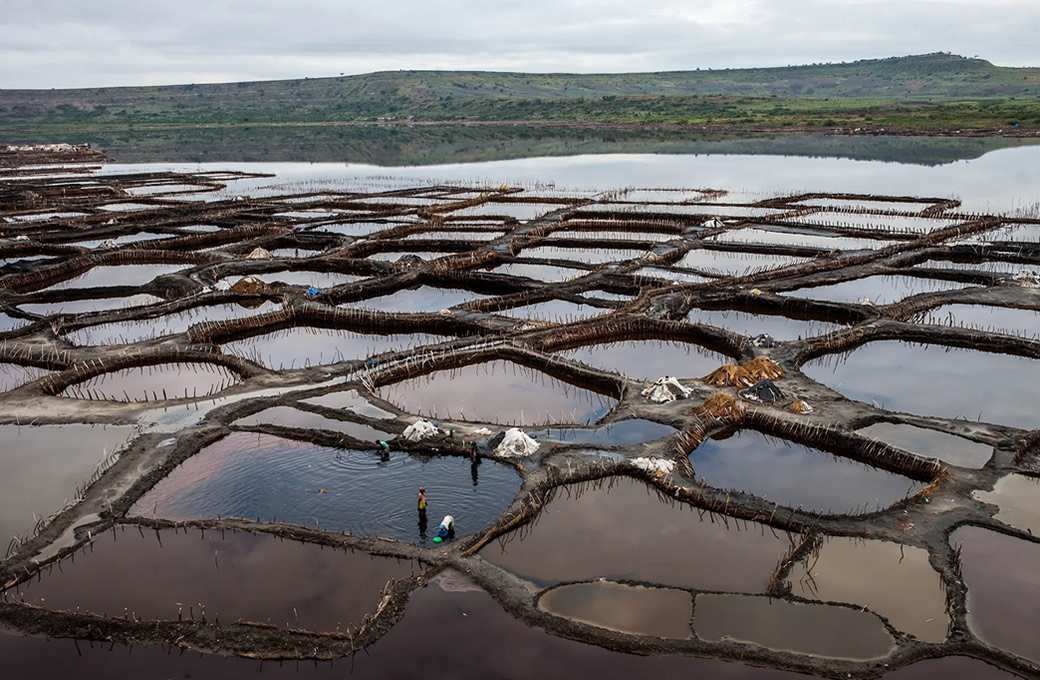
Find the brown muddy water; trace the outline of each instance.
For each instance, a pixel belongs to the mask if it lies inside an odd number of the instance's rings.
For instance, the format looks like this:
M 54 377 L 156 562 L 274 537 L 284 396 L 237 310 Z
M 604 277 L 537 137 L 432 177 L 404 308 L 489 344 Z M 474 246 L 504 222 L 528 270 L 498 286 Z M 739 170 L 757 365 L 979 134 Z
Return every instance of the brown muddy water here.
M 753 593 L 765 592 L 774 566 L 791 543 L 786 533 L 752 523 L 724 522 L 718 517 L 700 513 L 662 498 L 643 482 L 618 476 L 601 488 L 586 488 L 575 485 L 563 487 L 543 509 L 534 524 L 508 534 L 480 550 L 481 557 L 529 581 L 542 585 L 595 579 L 632 580 L 671 586 Z
M 926 642 L 942 642 L 946 637 L 949 621 L 947 614 L 945 594 L 939 574 L 930 565 L 927 550 L 883 541 L 873 541 L 841 537 L 826 538 L 816 554 L 810 554 L 807 559 L 796 564 L 789 576 L 792 593 L 806 599 L 859 605 L 885 617 L 896 628 Z
M 1040 627 L 1040 575 L 1035 568 L 1040 556 L 1040 545 L 977 527 L 962 527 L 950 536 L 950 544 L 961 549 L 961 570 L 968 587 L 968 622 L 971 630 L 983 640 L 1012 653 L 1040 663 L 1040 636 L 1036 635 Z
M 14 536 L 30 534 L 39 518 L 48 516 L 76 498 L 77 489 L 85 484 L 98 465 L 136 433 L 132 426 L 66 425 L 0 425 L 0 464 L 5 472 L 0 477 L 0 540 L 6 543 Z
M 760 596 L 720 594 L 700 594 L 695 598 L 693 628 L 699 638 L 710 641 L 729 639 L 748 642 L 769 648 L 827 657 L 865 660 L 887 656 L 895 643 L 877 616 L 865 611 L 830 605 L 797 603 Z
M 410 561 L 368 556 L 267 535 L 212 531 L 139 530 L 134 526 L 122 526 L 97 536 L 87 549 L 45 573 L 38 581 L 30 581 L 7 593 L 7 597 L 62 611 L 78 610 L 123 617 L 124 610 L 145 620 L 205 619 L 220 622 L 248 621 L 315 631 L 344 630 L 377 607 L 382 587 L 391 579 L 407 577 L 422 570 Z
M 604 581 L 566 585 L 551 589 L 540 597 L 537 607 L 551 614 L 587 623 L 594 626 L 632 634 L 666 638 L 685 639 L 691 637 L 690 620 L 692 609 L 692 599 L 689 593 L 682 590 L 628 585 Z
M 13 672 L 30 672 L 36 677 L 67 677 L 74 675 L 83 680 L 135 680 L 180 677 L 196 680 L 218 680 L 245 678 L 340 678 L 473 677 L 521 679 L 536 676 L 545 680 L 572 680 L 576 667 L 597 678 L 623 680 L 635 677 L 699 677 L 721 680 L 808 680 L 810 676 L 717 660 L 670 656 L 634 656 L 546 634 L 511 617 L 484 592 L 452 586 L 444 591 L 436 582 L 412 594 L 403 620 L 364 654 L 328 663 L 300 662 L 267 662 L 172 651 L 159 647 L 135 646 L 133 651 L 105 644 L 25 637 L 0 633 L 0 654 Z
M 1035 535 L 1040 535 L 1040 482 L 1037 478 L 1016 474 L 1010 474 L 998 480 L 991 492 L 977 490 L 973 492 L 973 498 L 982 502 L 996 504 L 1001 509 L 994 517 L 1008 525 Z

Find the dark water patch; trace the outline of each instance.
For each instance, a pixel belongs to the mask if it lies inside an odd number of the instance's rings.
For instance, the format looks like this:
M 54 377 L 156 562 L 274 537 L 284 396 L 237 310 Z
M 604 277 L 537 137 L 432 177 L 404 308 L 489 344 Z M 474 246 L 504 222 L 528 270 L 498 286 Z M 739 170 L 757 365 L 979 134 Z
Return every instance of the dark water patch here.
M 877 305 L 892 304 L 912 295 L 965 288 L 967 284 L 956 282 L 899 275 L 895 276 L 875 275 L 836 284 L 794 290 L 783 293 L 788 296 L 822 301 L 841 302 L 858 302 L 865 298 Z
M 451 591 L 438 586 L 444 577 L 439 577 L 432 584 L 411 594 L 404 618 L 363 654 L 331 663 L 260 662 L 242 658 L 172 652 L 157 646 L 113 647 L 110 643 L 64 640 L 47 640 L 0 632 L 0 654 L 13 676 L 46 678 L 75 677 L 79 680 L 141 680 L 147 678 L 191 678 L 195 680 L 242 680 L 259 677 L 276 680 L 366 678 L 374 679 L 427 677 L 462 678 L 539 678 L 543 680 L 573 680 L 575 672 L 602 680 L 629 680 L 634 677 L 686 677 L 719 680 L 809 680 L 809 676 L 711 659 L 699 659 L 681 656 L 649 656 L 629 655 L 551 635 L 527 626 L 503 610 L 490 596 L 472 587 L 447 586 Z
M 559 380 L 540 371 L 507 361 L 496 361 L 434 372 L 414 379 L 378 388 L 379 396 L 407 412 L 439 418 L 454 418 L 478 422 L 494 422 L 520 425 L 542 425 L 549 423 L 586 424 L 599 418 L 615 405 L 616 399 Z
M 960 546 L 961 572 L 968 586 L 967 603 L 969 627 L 977 636 L 993 645 L 1036 662 L 1040 662 L 1040 636 L 1036 635 L 1040 627 L 1040 573 L 1034 568 L 1040 558 L 1040 545 L 977 527 L 964 527 L 951 534 L 950 541 L 952 546 Z
M 884 676 L 885 680 L 933 680 L 939 678 L 943 680 L 1010 680 L 1019 677 L 999 669 L 980 660 L 957 656 L 939 658 L 919 662 L 892 672 Z
M 692 609 L 692 597 L 684 590 L 636 586 L 600 581 L 599 582 L 567 585 L 552 589 L 541 596 L 537 606 L 546 612 L 599 627 L 631 634 L 678 639 L 687 639 L 691 637 L 690 621 Z
M 612 478 L 608 488 L 582 491 L 581 485 L 562 486 L 531 526 L 514 532 L 480 550 L 481 557 L 525 579 L 541 585 L 605 578 L 615 580 L 636 580 L 670 586 L 746 592 L 764 592 L 775 564 L 790 544 L 787 535 L 754 523 L 725 525 L 719 518 L 704 515 L 662 498 L 644 482 L 628 478 Z
M 618 446 L 652 441 L 672 435 L 677 431 L 669 426 L 643 419 L 630 419 L 596 428 L 585 429 L 579 428 L 551 428 L 527 433 L 536 439 L 544 439 L 568 443 L 576 443 L 597 446 Z
M 706 375 L 728 360 L 725 356 L 691 343 L 651 340 L 634 340 L 614 343 L 597 344 L 559 352 L 563 356 L 603 370 L 614 371 L 636 379 L 654 380 L 665 375 L 676 376 L 697 377 Z
M 392 451 L 386 459 L 374 450 L 362 451 L 324 447 L 263 434 L 236 433 L 206 447 L 177 468 L 136 503 L 130 514 L 176 519 L 241 517 L 283 521 L 362 536 L 378 536 L 416 543 L 427 543 L 427 535 L 420 530 L 416 501 L 418 487 L 425 486 L 428 503 L 429 539 L 433 536 L 442 516 L 453 514 L 459 536 L 474 533 L 492 523 L 507 508 L 520 486 L 520 477 L 512 468 L 486 459 L 474 468 L 468 459 L 456 457 L 420 457 Z
M 1040 312 L 1034 310 L 984 305 L 960 304 L 951 304 L 934 308 L 927 313 L 924 319 L 924 323 L 974 328 L 979 328 L 986 331 L 1014 335 L 1036 339 L 1040 336 Z
M 894 641 L 877 616 L 868 612 L 830 605 L 802 604 L 760 596 L 700 594 L 696 597 L 693 627 L 698 637 L 708 641 L 734 640 L 748 642 L 772 649 L 832 658 L 863 660 L 886 657 L 894 648 Z
M 778 340 L 793 340 L 825 334 L 843 328 L 838 324 L 816 320 L 796 319 L 778 315 L 757 314 L 736 310 L 715 310 L 693 309 L 687 318 L 690 322 L 707 324 L 723 328 L 748 337 L 752 337 L 762 334 L 767 334 Z
M 409 577 L 416 569 L 415 563 L 350 552 L 258 534 L 189 530 L 186 534 L 171 530 L 141 532 L 135 527 L 121 527 L 98 536 L 88 550 L 39 579 L 19 586 L 16 592 L 26 601 L 56 611 L 86 611 L 122 617 L 124 610 L 144 620 L 178 620 L 178 616 L 227 624 L 238 620 L 265 623 L 288 628 L 322 631 L 345 630 L 379 605 L 380 591 L 390 579 Z
M 224 352 L 252 360 L 271 368 L 286 368 L 335 363 L 340 361 L 359 360 L 367 357 L 392 351 L 406 350 L 423 345 L 445 342 L 445 337 L 423 334 L 381 335 L 375 334 L 362 334 L 349 331 L 308 327 L 295 327 L 222 344 Z
M 165 399 L 200 398 L 215 394 L 239 382 L 241 377 L 221 365 L 198 363 L 167 363 L 148 366 L 129 368 L 102 374 L 83 382 L 71 385 L 61 392 L 60 396 L 71 398 L 132 402 L 153 401 Z
M 32 426 L 0 425 L 0 464 L 5 472 L 0 477 L 0 539 L 6 544 L 14 535 L 22 535 L 32 530 L 39 517 L 48 516 L 76 498 L 76 490 L 87 481 L 97 466 L 135 433 L 135 428 L 129 426 L 61 425 Z
M 888 423 L 878 423 L 857 431 L 861 434 L 873 438 L 925 457 L 935 458 L 951 464 L 975 468 L 980 468 L 991 458 L 993 447 L 953 435 L 911 425 Z
M 20 309 L 26 312 L 45 316 L 62 313 L 67 314 L 74 314 L 125 308 L 147 305 L 163 301 L 158 297 L 146 294 L 137 294 L 127 297 L 90 299 L 82 300 L 35 303 L 27 303 L 19 305 Z
M 941 643 L 946 637 L 949 621 L 946 611 L 946 597 L 940 576 L 929 563 L 929 553 L 923 549 L 884 541 L 839 537 L 828 537 L 817 552 L 795 564 L 789 575 L 793 594 L 809 599 L 859 605 L 887 618 L 893 627 L 926 642 Z
M 77 346 L 118 344 L 128 344 L 162 336 L 183 333 L 192 325 L 208 321 L 216 321 L 237 319 L 275 311 L 282 306 L 276 302 L 265 301 L 260 306 L 248 307 L 237 304 L 218 305 L 194 308 L 184 312 L 155 318 L 119 322 L 86 327 L 68 333 L 62 336 Z
M 61 290 L 75 288 L 87 288 L 111 286 L 143 286 L 159 276 L 187 270 L 190 266 L 179 264 L 172 265 L 164 264 L 134 264 L 132 265 L 104 265 L 95 267 L 81 275 L 46 288 L 46 290 Z
M 785 506 L 828 512 L 871 511 L 884 508 L 922 488 L 923 484 L 899 475 L 808 447 L 769 437 L 755 431 L 741 431 L 724 439 L 707 439 L 690 454 L 689 458 L 696 475 L 711 486 L 748 492 Z
M 886 409 L 911 413 L 998 423 L 1017 427 L 1034 428 L 1040 425 L 1040 414 L 1035 407 L 1035 387 L 1040 381 L 1040 361 L 1028 358 L 933 345 L 913 345 L 897 341 L 878 341 L 865 344 L 844 357 L 826 356 L 808 361 L 802 369 L 807 376 L 839 391 L 849 398 L 877 404 Z
M 400 290 L 390 294 L 346 304 L 340 307 L 348 307 L 370 309 L 387 312 L 413 313 L 426 312 L 435 312 L 462 304 L 469 301 L 486 298 L 488 296 L 463 289 L 441 288 L 426 285 L 415 288 Z

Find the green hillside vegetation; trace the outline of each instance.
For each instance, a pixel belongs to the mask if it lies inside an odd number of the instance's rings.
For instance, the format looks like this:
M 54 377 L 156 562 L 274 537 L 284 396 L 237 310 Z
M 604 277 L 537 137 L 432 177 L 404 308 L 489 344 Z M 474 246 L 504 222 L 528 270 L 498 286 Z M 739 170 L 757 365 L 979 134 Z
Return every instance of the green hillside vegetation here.
M 412 119 L 422 121 L 566 121 L 803 127 L 855 126 L 908 128 L 999 127 L 1015 122 L 1026 128 L 1040 128 L 1040 69 L 996 67 L 988 61 L 945 54 L 927 55 L 843 63 L 756 69 L 705 70 L 630 74 L 541 74 L 441 71 L 402 71 L 330 78 L 216 84 L 62 90 L 0 90 L 0 136 L 67 130 L 127 129 L 137 126 L 236 125 L 248 123 L 341 122 Z
M 447 124 L 430 126 L 247 126 L 94 132 L 79 140 L 103 149 L 121 162 L 274 162 L 283 161 L 344 162 L 385 166 L 402 166 L 491 161 L 531 157 L 613 153 L 702 154 L 743 154 L 828 157 L 934 165 L 975 158 L 995 150 L 1040 144 L 1040 139 L 989 137 L 933 137 L 845 136 L 800 134 L 774 135 L 645 129 L 515 126 L 468 126 Z M 39 142 L 60 142 L 65 138 L 61 132 L 42 135 Z

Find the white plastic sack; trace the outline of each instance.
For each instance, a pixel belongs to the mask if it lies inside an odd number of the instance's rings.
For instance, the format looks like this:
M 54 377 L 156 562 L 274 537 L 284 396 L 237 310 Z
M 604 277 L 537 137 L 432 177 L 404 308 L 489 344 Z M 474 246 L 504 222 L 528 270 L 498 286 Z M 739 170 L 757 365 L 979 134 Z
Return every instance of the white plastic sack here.
M 506 431 L 502 440 L 495 450 L 495 454 L 503 456 L 514 456 L 521 457 L 531 455 L 536 452 L 539 447 L 539 443 L 518 428 L 511 428 Z
M 658 458 L 640 457 L 632 460 L 632 464 L 638 468 L 657 475 L 669 474 L 674 471 L 676 461 Z
M 679 399 L 685 399 L 691 394 L 692 390 L 680 384 L 676 378 L 667 376 L 657 380 L 655 383 L 641 392 L 642 396 L 656 403 L 663 403 L 673 401 Z
M 438 433 L 438 428 L 431 422 L 425 419 L 421 419 L 406 428 L 403 434 L 406 440 L 416 442 L 434 435 Z
M 265 248 L 257 247 L 247 255 L 245 259 L 250 260 L 267 260 L 273 258 L 273 254 Z

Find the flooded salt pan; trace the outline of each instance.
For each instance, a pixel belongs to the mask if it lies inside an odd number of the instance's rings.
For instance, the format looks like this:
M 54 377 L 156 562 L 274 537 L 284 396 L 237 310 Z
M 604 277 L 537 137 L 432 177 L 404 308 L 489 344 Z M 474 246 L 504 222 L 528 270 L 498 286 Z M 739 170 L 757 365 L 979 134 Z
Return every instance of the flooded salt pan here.
M 634 580 L 670 586 L 757 593 L 765 591 L 777 560 L 791 544 L 787 535 L 753 523 L 738 522 L 700 513 L 660 497 L 651 487 L 639 480 L 617 477 L 605 488 L 583 490 L 581 485 L 562 486 L 540 513 L 536 522 L 484 547 L 480 553 L 483 558 L 527 580 L 543 585 L 595 579 Z
M 890 410 L 995 423 L 1018 427 L 1033 428 L 1040 424 L 1040 415 L 1034 407 L 1035 386 L 1040 378 L 1040 361 L 1021 357 L 932 345 L 921 346 L 895 341 L 879 341 L 868 343 L 852 351 L 847 357 L 825 356 L 808 361 L 802 369 L 807 376 L 839 391 L 849 398 L 876 404 Z
M 357 360 L 391 351 L 410 349 L 418 346 L 443 342 L 448 338 L 424 334 L 395 335 L 361 334 L 348 331 L 307 327 L 296 327 L 224 343 L 223 348 L 228 353 L 254 361 L 270 368 L 299 368 L 309 365 L 320 365 L 352 360 Z
M 655 380 L 665 375 L 694 376 L 706 375 L 726 361 L 726 357 L 691 343 L 650 340 L 634 340 L 612 343 L 597 344 L 559 352 L 565 358 L 581 362 L 602 370 L 614 371 L 636 379 Z
M 998 505 L 1000 510 L 994 517 L 1012 527 L 1040 536 L 1040 479 L 1017 474 L 1010 474 L 998 480 L 992 492 L 976 490 L 972 495 L 977 500 Z
M 395 451 L 381 456 L 374 441 L 371 450 L 336 449 L 263 434 L 240 432 L 207 446 L 173 471 L 135 504 L 130 514 L 177 519 L 239 517 L 281 521 L 361 536 L 380 536 L 413 543 L 426 543 L 434 535 L 441 516 L 453 514 L 459 536 L 475 533 L 493 522 L 508 506 L 521 485 L 516 470 L 488 459 L 474 466 L 467 457 L 417 456 Z M 421 526 L 416 504 L 418 486 L 426 486 L 429 527 Z
M 788 507 L 799 507 L 832 513 L 876 511 L 885 508 L 922 488 L 923 484 L 902 476 L 797 444 L 770 438 L 756 431 L 741 431 L 725 439 L 707 439 L 691 452 L 689 458 L 696 475 L 710 486 L 747 492 Z
M 1035 634 L 1040 627 L 1040 573 L 1034 568 L 1040 558 L 1040 545 L 981 528 L 968 526 L 957 530 L 950 537 L 951 546 L 960 547 L 961 571 L 968 586 L 968 624 L 972 631 L 986 642 L 1036 662 L 1040 662 L 1040 638 Z
M 782 293 L 788 296 L 822 301 L 841 302 L 858 302 L 865 297 L 877 305 L 892 304 L 910 296 L 924 293 L 951 290 L 967 287 L 964 283 L 899 275 L 895 276 L 886 276 L 876 275 L 834 284 L 800 289 Z
M 548 591 L 539 598 L 538 607 L 546 612 L 597 626 L 626 633 L 664 638 L 686 639 L 691 637 L 690 624 L 692 598 L 688 592 L 681 590 L 627 585 L 601 581 L 601 582 L 566 585 Z
M 824 657 L 863 660 L 886 657 L 894 648 L 894 641 L 877 616 L 864 611 L 829 605 L 803 604 L 760 596 L 700 594 L 696 598 L 693 626 L 698 638 L 713 642 L 727 639 L 753 643 L 772 649 Z
M 130 368 L 99 375 L 86 381 L 69 386 L 61 393 L 62 397 L 129 402 L 153 401 L 162 399 L 199 398 L 215 394 L 239 382 L 241 377 L 221 365 L 193 363 L 167 364 Z
M 949 621 L 946 611 L 946 599 L 940 576 L 930 565 L 928 552 L 924 549 L 883 541 L 870 541 L 841 537 L 830 537 L 825 540 L 817 554 L 812 554 L 794 566 L 789 577 L 794 595 L 825 602 L 839 602 L 860 605 L 887 618 L 893 627 L 927 642 L 942 642 L 946 637 Z
M 71 425 L 18 426 L 0 424 L 0 461 L 5 472 L 0 477 L 0 535 L 5 543 L 13 536 L 21 536 L 33 529 L 38 517 L 50 515 L 75 498 L 77 489 L 85 484 L 97 465 L 136 432 L 129 426 Z
M 857 431 L 861 434 L 873 438 L 922 456 L 941 460 L 951 464 L 980 469 L 991 457 L 993 447 L 950 434 L 910 425 L 890 423 L 878 423 Z
M 144 620 L 203 620 L 227 624 L 238 620 L 263 623 L 289 628 L 322 631 L 345 630 L 377 607 L 381 590 L 390 579 L 405 578 L 418 571 L 416 563 L 342 551 L 261 534 L 236 533 L 229 531 L 153 531 L 124 526 L 97 536 L 90 549 L 35 582 L 29 582 L 17 588 L 26 601 L 51 609 L 88 611 L 119 617 L 125 611 Z
M 407 381 L 381 387 L 377 390 L 379 396 L 407 412 L 439 418 L 452 418 L 480 422 L 494 422 L 524 426 L 552 423 L 587 424 L 604 415 L 617 402 L 613 398 L 559 380 L 545 373 L 506 360 L 435 372 Z

